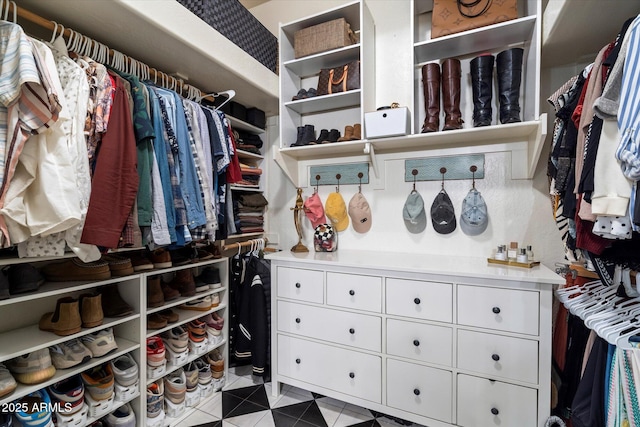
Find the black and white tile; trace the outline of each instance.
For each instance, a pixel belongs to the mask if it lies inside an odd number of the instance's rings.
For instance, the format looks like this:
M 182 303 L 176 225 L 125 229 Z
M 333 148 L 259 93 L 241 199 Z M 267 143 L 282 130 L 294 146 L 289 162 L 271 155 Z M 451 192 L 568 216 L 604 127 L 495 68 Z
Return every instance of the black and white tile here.
M 287 385 L 283 386 L 280 396 L 276 398 L 271 395 L 271 383 L 264 384 L 261 379 L 251 376 L 251 367 L 230 368 L 226 386 L 222 392 L 198 406 L 196 411 L 182 422 L 180 426 L 191 427 L 400 427 L 404 425 L 421 426 L 401 420 L 395 420 L 380 413 Z

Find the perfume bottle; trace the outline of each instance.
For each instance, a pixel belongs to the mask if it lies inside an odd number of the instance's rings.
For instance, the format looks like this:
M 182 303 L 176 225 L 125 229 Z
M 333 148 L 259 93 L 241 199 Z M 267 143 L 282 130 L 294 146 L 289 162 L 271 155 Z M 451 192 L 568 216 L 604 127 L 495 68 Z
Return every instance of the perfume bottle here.
M 530 261 L 534 261 L 534 253 L 531 245 L 528 245 L 526 249 L 527 253 L 528 260 Z
M 498 245 L 494 258 L 497 260 L 501 260 L 503 261 L 507 259 L 506 248 L 506 246 L 504 245 Z
M 520 248 L 517 257 L 516 261 L 519 263 L 527 263 L 528 261 L 527 250 L 524 248 Z
M 518 253 L 518 243 L 516 242 L 510 242 L 510 246 L 507 252 L 507 257 L 509 261 L 516 261 Z

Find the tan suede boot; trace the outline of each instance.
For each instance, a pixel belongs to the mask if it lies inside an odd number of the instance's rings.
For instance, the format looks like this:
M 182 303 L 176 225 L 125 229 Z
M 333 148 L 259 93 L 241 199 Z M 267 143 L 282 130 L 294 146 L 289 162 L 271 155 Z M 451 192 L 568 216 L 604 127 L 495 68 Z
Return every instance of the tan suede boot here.
M 58 335 L 63 336 L 71 335 L 80 332 L 82 323 L 79 308 L 79 304 L 77 299 L 70 297 L 64 297 L 57 300 L 55 311 L 46 313 L 42 316 L 39 322 L 39 329 L 46 331 L 53 332 Z
M 360 123 L 356 123 L 353 128 L 354 130 L 353 135 L 351 138 L 351 140 L 358 140 L 362 139 L 361 134 L 361 125 Z
M 82 325 L 82 327 L 89 328 L 98 326 L 102 324 L 104 316 L 102 308 L 101 298 L 101 294 L 91 295 L 93 294 L 82 294 L 79 298 L 79 302 Z
M 158 307 L 163 305 L 165 302 L 159 275 L 154 277 L 149 277 L 147 281 L 147 306 L 151 308 L 152 307 Z
M 353 126 L 347 125 L 345 128 L 344 134 L 342 137 L 338 138 L 338 142 L 348 141 L 353 140 L 354 128 Z

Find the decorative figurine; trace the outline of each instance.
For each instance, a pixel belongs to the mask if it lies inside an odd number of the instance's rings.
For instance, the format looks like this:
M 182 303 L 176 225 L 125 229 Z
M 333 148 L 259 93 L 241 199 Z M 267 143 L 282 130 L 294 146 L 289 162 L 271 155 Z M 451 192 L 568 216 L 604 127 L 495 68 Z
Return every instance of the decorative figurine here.
M 291 251 L 295 253 L 300 253 L 309 252 L 308 248 L 302 243 L 302 235 L 301 214 L 304 209 L 303 207 L 302 188 L 297 188 L 297 196 L 295 206 L 296 207 L 290 208 L 294 213 L 294 222 L 299 239 L 297 244 L 292 247 Z

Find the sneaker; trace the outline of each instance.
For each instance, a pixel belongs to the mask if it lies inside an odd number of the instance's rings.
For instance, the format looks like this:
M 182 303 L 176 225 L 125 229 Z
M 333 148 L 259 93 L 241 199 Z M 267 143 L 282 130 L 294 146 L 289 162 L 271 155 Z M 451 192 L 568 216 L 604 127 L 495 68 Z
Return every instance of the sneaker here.
M 153 264 L 154 268 L 168 268 L 173 266 L 172 262 L 171 257 L 168 251 L 162 248 L 160 248 L 155 250 L 150 253 L 150 259 Z
M 213 289 L 221 287 L 221 283 L 219 271 L 218 269 L 211 267 L 206 267 L 202 272 L 199 278 L 201 281 L 209 285 Z
M 81 337 L 82 343 L 87 346 L 93 355 L 93 357 L 101 357 L 118 348 L 113 332 L 113 328 L 108 328 Z
M 212 307 L 212 299 L 208 294 L 207 296 L 190 301 L 187 302 L 178 306 L 182 309 L 201 311 L 209 311 Z
M 109 363 L 105 363 L 94 367 L 87 371 L 82 372 L 81 376 L 85 387 L 92 399 L 97 400 L 104 400 L 112 397 L 114 390 L 114 377 L 113 372 Z
M 133 274 L 134 272 L 133 266 L 130 258 L 119 255 L 111 254 L 103 255 L 101 259 L 107 262 L 111 273 L 112 277 L 117 277 L 129 275 Z
M 4 364 L 0 363 L 0 398 L 11 393 L 16 389 L 17 385 L 16 381 L 8 369 Z
M 203 321 L 206 325 L 206 330 L 208 334 L 214 337 L 221 336 L 224 323 L 224 319 L 220 317 L 217 313 L 214 312 L 203 317 L 198 320 Z
M 209 363 L 211 367 L 212 377 L 214 379 L 218 379 L 222 377 L 224 373 L 224 359 L 219 349 L 215 349 L 207 354 L 205 360 Z
M 168 348 L 175 353 L 182 353 L 188 350 L 188 339 L 189 337 L 187 332 L 183 326 L 177 326 L 168 331 L 161 334 L 161 338 L 162 338 L 166 348 Z
M 78 338 L 49 347 L 51 358 L 54 366 L 58 369 L 67 369 L 87 361 L 93 357 L 92 353 Z
M 109 427 L 136 427 L 136 419 L 135 414 L 128 402 L 127 403 L 120 407 L 105 417 L 104 416 L 104 420 Z
M 212 377 L 211 370 L 211 366 L 201 358 L 194 360 L 195 365 L 198 370 L 198 383 L 201 385 L 206 385 L 211 383 Z
M 163 380 L 159 380 L 147 386 L 147 418 L 154 418 L 158 416 L 163 411 L 164 401 L 164 393 Z
M 51 400 L 45 389 L 41 389 L 21 398 L 17 403 L 16 407 L 20 409 L 15 412 L 16 416 L 21 425 L 31 427 L 47 427 L 53 425 L 50 412 L 44 408 L 49 408 L 51 404 Z M 24 412 L 21 409 L 26 407 L 31 408 L 42 408 L 42 411 Z
M 199 369 L 193 361 L 184 367 L 184 371 L 186 380 L 186 392 L 192 392 L 198 389 Z
M 128 353 L 110 361 L 111 368 L 116 382 L 120 385 L 126 387 L 133 385 L 138 381 L 138 366 L 132 356 Z
M 175 404 L 179 404 L 184 402 L 185 398 L 186 388 L 186 379 L 184 371 L 181 367 L 179 369 L 168 375 L 164 377 L 165 397 L 171 402 Z
M 10 360 L 7 362 L 7 366 L 17 381 L 24 384 L 37 384 L 48 380 L 55 374 L 56 369 L 52 364 L 48 348 L 44 348 Z
M 79 374 L 73 376 L 53 384 L 48 388 L 51 398 L 55 401 L 60 403 L 61 412 L 65 415 L 70 415 L 81 409 L 84 402 L 84 395 L 85 391 L 83 382 Z
M 216 293 L 211 296 L 211 307 L 213 308 L 219 306 L 220 302 L 220 297 L 218 293 Z
M 147 338 L 147 364 L 152 367 L 156 367 L 161 366 L 165 363 L 165 348 L 162 339 L 158 336 L 154 336 Z
M 203 342 L 207 335 L 206 330 L 206 324 L 198 319 L 195 319 L 187 324 L 188 337 L 192 342 L 197 343 Z
M 206 291 L 210 289 L 210 286 L 202 281 L 199 277 L 196 277 L 195 280 L 195 284 L 196 288 L 195 288 L 197 293 Z

